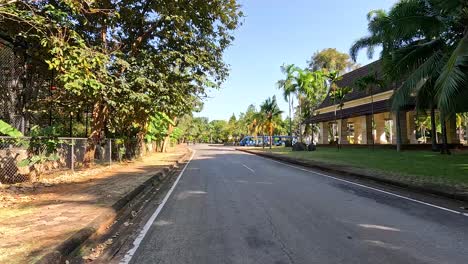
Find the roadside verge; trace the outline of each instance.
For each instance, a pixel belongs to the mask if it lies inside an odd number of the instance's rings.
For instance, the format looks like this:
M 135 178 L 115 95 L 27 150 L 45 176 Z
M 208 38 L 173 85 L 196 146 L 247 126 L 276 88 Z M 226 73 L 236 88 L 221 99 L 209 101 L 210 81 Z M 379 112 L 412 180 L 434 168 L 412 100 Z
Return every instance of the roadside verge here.
M 459 190 L 455 188 L 451 188 L 447 186 L 439 186 L 437 185 L 433 186 L 425 184 L 419 184 L 409 181 L 404 181 L 402 177 L 394 177 L 380 173 L 370 172 L 349 166 L 328 164 L 315 161 L 298 159 L 289 157 L 279 154 L 264 152 L 260 150 L 245 149 L 241 148 L 235 148 L 237 150 L 275 160 L 297 165 L 335 174 L 371 180 L 373 181 L 400 187 L 417 192 L 435 195 L 447 198 L 468 202 L 468 193 Z
M 125 214 L 136 214 L 143 195 L 149 193 L 158 193 L 160 188 L 172 177 L 166 177 L 191 155 L 190 151 L 186 146 L 180 145 L 165 153 L 151 153 L 137 160 L 120 163 L 104 169 L 95 169 L 81 171 L 72 175 L 66 175 L 48 183 L 26 184 L 19 184 L 8 186 L 0 186 L 0 253 L 0 263 L 63 263 L 70 254 L 81 253 L 82 243 L 97 240 L 109 231 L 121 219 L 125 218 Z

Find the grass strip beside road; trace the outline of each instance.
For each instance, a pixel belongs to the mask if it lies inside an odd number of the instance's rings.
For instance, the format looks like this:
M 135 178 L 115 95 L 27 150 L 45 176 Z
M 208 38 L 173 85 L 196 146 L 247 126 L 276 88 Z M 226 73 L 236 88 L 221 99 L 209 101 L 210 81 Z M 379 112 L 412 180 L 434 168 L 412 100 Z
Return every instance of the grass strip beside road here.
M 451 155 L 442 155 L 438 153 L 427 151 L 407 151 L 398 153 L 394 150 L 386 149 L 375 149 L 375 150 L 344 147 L 340 150 L 334 148 L 322 147 L 313 152 L 301 151 L 291 151 L 291 148 L 277 147 L 272 149 L 253 148 L 250 150 L 263 151 L 269 153 L 277 154 L 304 161 L 318 162 L 322 164 L 332 165 L 348 166 L 352 169 L 371 171 L 384 177 L 397 178 L 404 181 L 409 181 L 421 184 L 439 185 L 451 187 L 455 187 L 458 189 L 468 189 L 468 152 L 456 152 Z

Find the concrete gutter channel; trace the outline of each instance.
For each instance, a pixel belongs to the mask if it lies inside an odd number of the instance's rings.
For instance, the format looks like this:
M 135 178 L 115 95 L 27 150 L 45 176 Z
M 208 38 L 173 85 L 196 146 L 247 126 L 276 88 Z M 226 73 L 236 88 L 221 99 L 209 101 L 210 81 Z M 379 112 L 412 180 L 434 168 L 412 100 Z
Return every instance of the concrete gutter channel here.
M 248 153 L 288 163 L 332 173 L 345 176 L 348 176 L 370 180 L 380 183 L 391 185 L 407 189 L 413 191 L 425 194 L 429 194 L 451 199 L 468 202 L 468 193 L 463 193 L 458 191 L 452 190 L 446 190 L 438 188 L 427 186 L 420 186 L 395 180 L 378 177 L 369 173 L 361 172 L 360 173 L 352 172 L 329 165 L 320 164 L 309 161 L 300 160 L 279 155 L 270 153 L 266 153 L 239 148 L 235 149 L 241 151 Z
M 128 210 L 128 208 L 134 200 L 138 200 L 143 194 L 146 197 L 149 192 L 160 186 L 166 181 L 166 177 L 172 174 L 175 170 L 179 168 L 179 165 L 185 162 L 190 158 L 192 152 L 189 148 L 189 151 L 173 164 L 168 166 L 157 172 L 150 178 L 114 203 L 111 208 L 116 212 L 114 213 L 104 213 L 98 216 L 85 227 L 78 231 L 55 248 L 41 257 L 35 264 L 45 264 L 64 263 L 68 257 L 72 256 L 74 252 L 76 252 L 90 240 L 97 241 L 102 237 L 105 237 L 109 232 L 109 227 L 118 221 L 116 219 L 122 219 L 131 218 L 132 210 Z

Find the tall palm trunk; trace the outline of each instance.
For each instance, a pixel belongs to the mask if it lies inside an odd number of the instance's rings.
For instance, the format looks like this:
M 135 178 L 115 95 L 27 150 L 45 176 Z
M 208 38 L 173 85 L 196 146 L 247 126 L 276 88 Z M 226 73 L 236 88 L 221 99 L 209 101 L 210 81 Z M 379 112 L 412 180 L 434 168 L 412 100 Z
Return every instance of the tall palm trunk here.
M 302 104 L 301 106 L 302 101 L 300 97 L 298 99 L 299 106 L 298 104 L 299 108 L 299 137 L 300 137 L 299 139 L 301 143 L 303 142 L 302 131 Z
M 289 117 L 290 121 L 289 126 L 289 136 L 293 137 L 292 136 L 292 118 L 291 114 L 292 110 L 290 109 L 292 109 L 291 100 L 291 95 L 288 96 L 289 112 Z
M 340 118 L 341 122 L 340 126 L 341 124 L 340 130 L 341 134 L 340 132 L 340 137 L 338 141 L 338 149 L 341 149 L 341 138 L 343 135 L 342 136 L 343 132 L 344 131 L 341 131 L 343 127 L 343 113 L 342 108 L 343 108 L 341 105 L 340 110 Z M 349 145 L 349 142 L 348 143 Z
M 335 107 L 334 120 L 335 129 L 337 130 L 333 131 L 333 126 L 332 126 L 333 142 L 334 143 L 336 142 L 337 138 L 338 131 L 337 116 L 337 107 Z
M 446 118 L 445 114 L 441 111 L 441 115 L 440 120 L 441 118 L 442 139 L 442 143 L 441 154 L 445 154 L 450 155 L 451 153 L 448 147 L 447 129 L 446 126 Z
M 273 134 L 272 130 L 270 130 L 270 137 L 269 135 L 270 141 L 270 149 L 272 149 L 273 137 L 272 138 Z
M 374 129 L 373 130 L 374 122 L 374 117 L 375 119 L 374 112 L 374 107 L 373 92 L 372 88 L 370 88 L 371 100 L 371 133 L 372 149 L 374 152 L 375 146 Z
M 431 121 L 431 148 L 433 152 L 439 151 L 438 148 L 436 135 L 437 135 L 436 127 L 435 108 L 436 107 L 431 107 L 430 115 Z
M 401 152 L 402 143 L 401 130 L 400 114 L 400 110 L 397 110 L 396 113 L 396 138 L 397 152 Z
M 264 129 L 262 129 L 262 147 L 264 150 L 265 146 L 265 141 L 264 143 L 265 139 L 265 136 Z
M 314 124 L 315 123 L 311 122 L 311 144 L 314 145 Z

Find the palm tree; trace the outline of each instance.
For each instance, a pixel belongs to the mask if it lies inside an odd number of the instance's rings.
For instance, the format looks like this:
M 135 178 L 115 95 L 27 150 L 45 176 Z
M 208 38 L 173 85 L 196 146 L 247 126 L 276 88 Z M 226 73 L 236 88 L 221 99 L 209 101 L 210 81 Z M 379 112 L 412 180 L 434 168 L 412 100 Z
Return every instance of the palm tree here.
M 337 120 L 337 110 L 339 107 L 340 111 L 340 118 L 342 121 L 343 117 L 343 113 L 342 109 L 344 106 L 344 102 L 346 95 L 352 92 L 352 88 L 348 87 L 339 87 L 338 85 L 334 84 L 331 91 L 330 92 L 330 96 L 332 99 L 335 105 L 335 123 L 337 127 L 337 131 L 338 131 Z M 337 145 L 339 150 L 341 147 L 341 141 L 342 140 L 338 139 L 338 143 Z
M 302 107 L 304 105 L 309 105 L 312 109 L 307 110 L 312 115 L 314 110 L 323 100 L 326 94 L 325 77 L 327 76 L 321 71 L 314 71 L 312 72 L 308 70 L 297 69 L 297 75 L 295 76 L 296 82 L 295 80 L 296 89 L 298 96 L 298 100 L 306 100 L 309 102 L 299 102 L 298 106 L 299 110 L 300 142 L 302 142 L 302 124 L 303 120 Z
M 364 91 L 371 96 L 371 128 L 370 128 L 372 132 L 372 149 L 374 150 L 375 143 L 373 131 L 374 121 L 375 123 L 374 106 L 374 93 L 373 88 L 376 86 L 382 88 L 386 85 L 385 84 L 384 81 L 380 79 L 377 75 L 378 74 L 374 72 L 373 74 L 370 74 L 359 79 L 355 82 L 355 86 L 360 90 Z
M 272 148 L 273 134 L 276 123 L 277 118 L 283 113 L 279 108 L 276 100 L 276 96 L 271 97 L 273 98 L 268 98 L 264 101 L 260 107 L 260 112 L 262 113 L 264 122 L 263 121 L 264 127 L 267 131 L 268 131 L 270 140 L 270 149 Z
M 405 75 L 403 85 L 397 89 L 393 97 L 392 108 L 397 112 L 410 101 L 412 96 L 416 96 L 416 104 L 427 105 L 434 101 L 441 113 L 442 132 L 447 131 L 444 127 L 446 117 L 466 107 L 468 71 L 464 70 L 468 64 L 468 20 L 468 1 L 450 0 L 408 0 L 397 3 L 389 13 L 379 10 L 369 13 L 369 26 L 370 36 L 359 39 L 352 47 L 350 52 L 354 61 L 360 49 L 367 48 L 369 57 L 371 58 L 375 47 L 379 46 L 383 47 L 381 56 L 386 76 L 391 81 L 401 81 L 401 77 Z M 443 146 L 442 153 L 448 153 L 446 140 L 447 136 L 443 135 Z
M 289 134 L 292 138 L 292 112 L 293 104 L 294 104 L 292 95 L 296 94 L 297 90 L 297 85 L 295 85 L 295 73 L 297 72 L 298 68 L 293 64 L 288 64 L 290 65 L 283 64 L 280 68 L 282 73 L 286 75 L 286 78 L 283 80 L 279 80 L 277 83 L 277 87 L 283 91 L 284 100 L 288 102 L 289 110 L 289 120 L 290 118 L 289 127 Z

